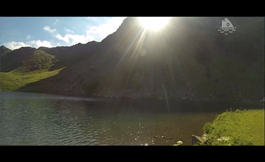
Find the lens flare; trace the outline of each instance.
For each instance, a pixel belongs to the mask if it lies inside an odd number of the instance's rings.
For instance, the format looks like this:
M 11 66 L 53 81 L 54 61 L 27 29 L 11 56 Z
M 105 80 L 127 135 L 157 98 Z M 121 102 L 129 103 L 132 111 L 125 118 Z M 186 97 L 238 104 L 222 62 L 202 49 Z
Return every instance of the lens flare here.
M 140 20 L 141 26 L 142 24 L 144 28 L 150 30 L 158 30 L 164 27 L 167 23 L 170 17 L 139 17 L 139 22 Z

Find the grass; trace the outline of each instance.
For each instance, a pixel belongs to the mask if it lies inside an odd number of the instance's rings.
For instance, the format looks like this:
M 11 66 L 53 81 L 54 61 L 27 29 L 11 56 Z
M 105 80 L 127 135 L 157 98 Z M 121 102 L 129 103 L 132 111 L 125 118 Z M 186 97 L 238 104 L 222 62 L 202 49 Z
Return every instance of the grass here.
M 49 71 L 49 70 L 54 64 L 54 60 L 53 60 L 55 57 L 41 50 L 28 49 L 26 48 L 23 54 L 27 54 L 27 58 L 26 56 L 22 57 L 24 60 L 20 60 L 15 57 L 12 57 L 8 55 L 6 56 L 9 63 L 6 63 L 4 67 L 8 69 L 13 69 L 13 70 L 6 72 L 0 72 L 0 90 L 3 91 L 13 91 L 17 90 L 19 91 L 20 89 L 32 91 L 33 90 L 38 90 L 30 83 L 34 83 L 46 78 L 48 78 L 57 75 L 63 68 L 55 70 Z M 42 85 L 42 86 L 46 87 L 49 85 Z M 13 56 L 16 54 L 14 53 L 13 52 Z
M 237 110 L 233 112 L 229 111 L 225 112 L 217 116 L 217 118 L 211 123 L 206 123 L 204 126 L 204 132 L 208 134 L 208 142 L 204 145 L 263 145 L 264 147 L 264 110 L 241 110 L 243 111 Z
M 26 70 L 30 72 L 31 71 L 39 70 L 43 70 L 50 69 L 50 67 L 54 65 L 54 61 L 53 60 L 55 57 L 49 54 L 48 54 L 41 50 L 36 50 L 32 56 L 29 59 L 25 60 L 22 61 L 22 67 Z
M 51 71 L 44 70 L 40 71 L 26 72 L 24 72 L 24 70 L 20 68 L 19 68 L 9 72 L 0 72 L 0 79 L 1 77 L 0 84 L 0 90 L 3 91 L 13 91 L 25 86 L 30 83 L 36 82 L 46 78 L 48 78 L 58 74 L 63 68 Z

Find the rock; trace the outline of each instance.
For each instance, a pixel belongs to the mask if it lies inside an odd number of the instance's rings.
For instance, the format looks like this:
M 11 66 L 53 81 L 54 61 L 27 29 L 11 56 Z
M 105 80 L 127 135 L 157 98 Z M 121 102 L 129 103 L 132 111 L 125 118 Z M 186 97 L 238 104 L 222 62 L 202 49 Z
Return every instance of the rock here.
M 177 144 L 182 145 L 184 143 L 182 141 L 178 141 Z
M 208 135 L 207 134 L 203 134 L 202 137 L 194 135 L 192 135 L 192 145 L 202 142 L 200 143 L 206 143 L 208 139 Z
M 161 139 L 165 139 L 166 137 L 165 136 L 161 136 Z
M 183 145 L 183 142 L 181 141 L 177 141 L 177 143 L 172 146 L 178 146 Z
M 202 135 L 203 143 L 207 141 L 208 139 L 208 135 L 206 134 L 204 134 Z

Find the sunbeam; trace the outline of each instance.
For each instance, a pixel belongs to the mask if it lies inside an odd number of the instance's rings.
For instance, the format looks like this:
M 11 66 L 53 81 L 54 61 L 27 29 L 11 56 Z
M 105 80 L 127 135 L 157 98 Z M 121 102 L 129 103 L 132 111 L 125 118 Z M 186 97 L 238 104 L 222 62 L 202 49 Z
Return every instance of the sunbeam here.
M 164 27 L 167 23 L 169 19 L 169 17 L 140 17 L 139 20 L 141 24 L 142 24 L 145 29 L 152 30 L 158 30 Z

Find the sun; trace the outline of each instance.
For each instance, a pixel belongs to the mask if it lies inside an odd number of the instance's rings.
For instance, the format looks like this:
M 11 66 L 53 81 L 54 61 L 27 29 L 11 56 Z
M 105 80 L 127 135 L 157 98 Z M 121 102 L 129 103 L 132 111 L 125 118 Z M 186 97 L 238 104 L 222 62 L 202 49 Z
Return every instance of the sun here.
M 170 17 L 139 17 L 139 20 L 141 24 L 145 29 L 152 30 L 158 30 L 164 27 L 167 23 Z

